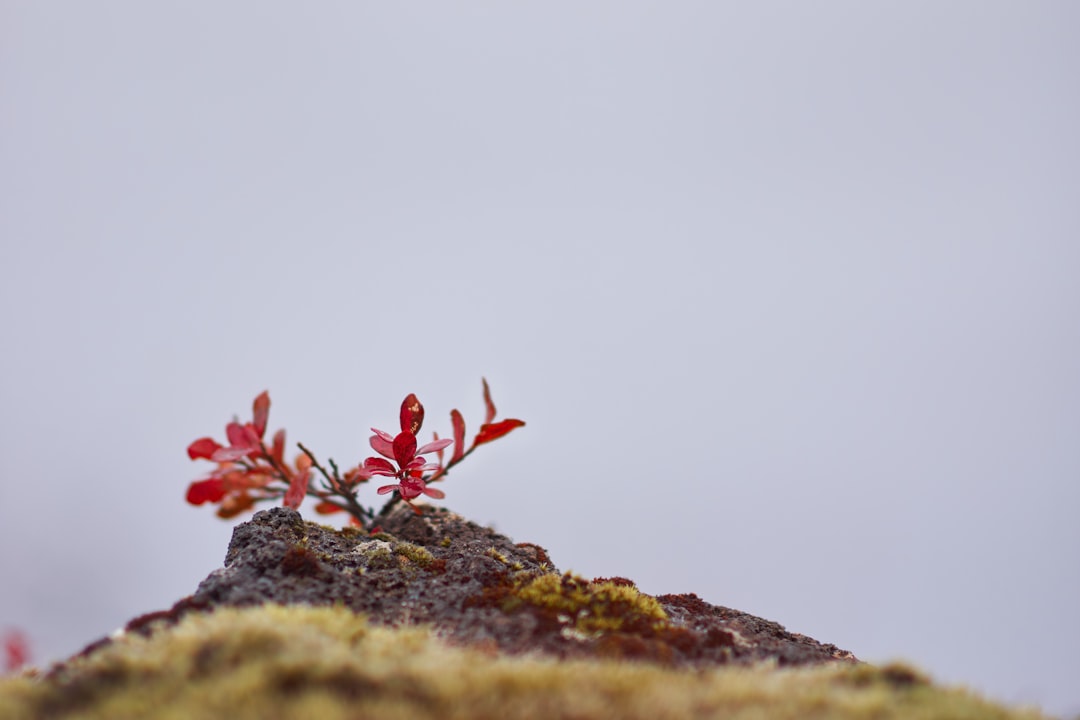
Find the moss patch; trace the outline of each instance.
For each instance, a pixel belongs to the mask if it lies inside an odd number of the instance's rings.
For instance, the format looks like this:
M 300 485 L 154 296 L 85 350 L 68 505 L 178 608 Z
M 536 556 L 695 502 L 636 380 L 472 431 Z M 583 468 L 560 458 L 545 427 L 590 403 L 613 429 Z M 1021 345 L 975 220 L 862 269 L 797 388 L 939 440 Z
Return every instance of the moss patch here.
M 75 660 L 45 678 L 20 677 L 0 681 L 0 720 L 43 718 L 94 720 L 98 719 L 228 717 L 232 720 L 317 717 L 331 720 L 362 717 L 426 719 L 607 718 L 837 718 L 847 720 L 906 718 L 1033 720 L 1044 716 L 989 703 L 963 691 L 938 688 L 910 668 L 837 665 L 789 670 L 761 666 L 688 671 L 634 663 L 513 657 L 448 646 L 424 628 L 393 629 L 368 625 L 362 618 L 344 609 L 268 606 L 244 610 L 227 609 L 190 616 L 147 637 L 129 634 L 93 655 Z
M 517 587 L 506 602 L 506 609 L 512 609 L 521 602 L 550 611 L 572 624 L 575 630 L 586 635 L 644 627 L 658 630 L 666 626 L 667 615 L 655 598 L 640 593 L 632 584 L 609 581 L 591 582 L 569 573 L 561 575 L 551 574 L 540 575 Z

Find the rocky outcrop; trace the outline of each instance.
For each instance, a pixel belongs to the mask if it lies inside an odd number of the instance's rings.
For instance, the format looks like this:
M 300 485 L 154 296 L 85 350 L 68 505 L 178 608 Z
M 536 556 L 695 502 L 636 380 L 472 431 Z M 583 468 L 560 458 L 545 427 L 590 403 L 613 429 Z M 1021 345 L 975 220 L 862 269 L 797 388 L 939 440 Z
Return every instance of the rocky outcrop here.
M 223 567 L 211 573 L 192 594 L 167 610 L 136 617 L 122 631 L 47 669 L 0 681 L 0 720 L 167 718 L 378 718 L 501 720 L 517 718 L 790 718 L 823 717 L 857 720 L 896 718 L 1042 720 L 1038 712 L 1009 710 L 959 690 L 938 687 L 920 673 L 900 663 L 878 667 L 857 661 L 850 653 L 788 631 L 776 623 L 708 603 L 691 594 L 648 596 L 625 578 L 583 578 L 559 572 L 542 546 L 515 542 L 444 509 L 428 509 L 422 516 L 401 505 L 384 510 L 375 533 L 324 528 L 283 507 L 261 512 L 236 528 Z
M 450 643 L 487 647 L 508 653 L 541 652 L 559 657 L 629 658 L 679 666 L 742 664 L 771 660 L 782 666 L 856 661 L 852 653 L 785 630 L 781 625 L 737 610 L 709 604 L 692 594 L 649 596 L 639 592 L 632 581 L 622 578 L 583 578 L 560 573 L 541 545 L 517 542 L 444 509 L 427 508 L 422 516 L 399 504 L 377 519 L 379 530 L 372 535 L 352 529 L 337 530 L 305 521 L 297 512 L 282 507 L 260 512 L 235 530 L 222 568 L 211 573 L 193 594 L 166 613 L 154 613 L 135 620 L 128 628 L 137 632 L 154 621 L 178 619 L 188 612 L 272 604 L 346 607 L 383 626 L 428 625 Z

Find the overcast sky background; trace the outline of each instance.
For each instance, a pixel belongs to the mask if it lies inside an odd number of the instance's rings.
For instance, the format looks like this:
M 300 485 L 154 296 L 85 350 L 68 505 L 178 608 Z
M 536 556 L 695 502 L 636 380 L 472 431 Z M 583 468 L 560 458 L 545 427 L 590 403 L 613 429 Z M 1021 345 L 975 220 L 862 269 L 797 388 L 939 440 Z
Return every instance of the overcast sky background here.
M 63 657 L 143 612 L 169 607 L 222 562 L 233 524 L 183 502 L 187 484 L 209 468 L 186 459 L 186 444 L 248 414 L 256 393 L 271 390 L 271 426 L 348 466 L 368 455 L 369 426 L 393 429 L 402 397 L 415 391 L 428 408 L 428 429 L 447 431 L 453 406 L 475 427 L 483 414 L 479 378 L 487 376 L 501 413 L 529 425 L 475 454 L 444 486 L 447 507 L 549 550 L 557 566 L 589 576 L 631 576 L 647 593 L 695 592 L 710 602 L 749 611 L 874 661 L 900 657 L 999 699 L 1080 714 L 1080 522 L 1080 4 L 1069 2 L 542 2 L 335 3 L 57 2 L 0 1 L 0 466 L 0 627 L 24 628 L 40 662 Z

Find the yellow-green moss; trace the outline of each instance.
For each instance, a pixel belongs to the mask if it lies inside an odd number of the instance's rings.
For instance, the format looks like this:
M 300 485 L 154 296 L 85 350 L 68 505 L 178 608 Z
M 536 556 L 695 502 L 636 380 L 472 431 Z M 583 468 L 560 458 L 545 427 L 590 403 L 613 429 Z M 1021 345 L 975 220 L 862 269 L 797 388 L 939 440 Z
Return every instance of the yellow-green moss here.
M 434 557 L 426 548 L 406 542 L 399 542 L 394 545 L 393 552 L 398 555 L 404 557 L 422 567 L 426 567 L 433 562 Z
M 176 719 L 228 717 L 232 720 L 311 718 L 330 720 L 371 717 L 381 720 L 507 720 L 574 717 L 580 720 L 680 718 L 891 720 L 1037 720 L 1039 713 L 1005 709 L 960 690 L 938 688 L 899 666 L 881 667 L 839 665 L 815 669 L 781 670 L 769 667 L 682 671 L 647 664 L 512 657 L 448 646 L 424 628 L 375 628 L 345 609 L 267 606 L 245 610 L 222 609 L 210 614 L 193 615 L 150 638 L 128 635 L 48 679 L 19 678 L 0 680 L 0 720 L 125 720 L 131 718 Z
M 499 562 L 504 564 L 508 564 L 508 560 L 506 556 L 494 547 L 490 547 L 484 553 L 491 557 Z
M 326 525 L 319 525 L 320 528 L 330 532 L 339 534 L 342 538 L 349 539 L 357 539 L 361 537 L 365 537 L 369 534 L 360 528 L 352 525 L 348 525 L 339 528 Z
M 620 630 L 629 625 L 641 626 L 642 622 L 658 629 L 667 621 L 667 615 L 655 598 L 641 593 L 633 586 L 606 582 L 594 583 L 566 572 L 566 575 L 544 574 L 533 578 L 516 589 L 511 597 L 534 606 L 550 610 L 567 618 L 578 632 L 589 634 Z M 512 599 L 507 609 L 514 609 Z
M 429 567 L 435 558 L 426 548 L 406 542 L 394 540 L 390 541 L 377 539 L 370 539 L 357 545 L 354 550 L 368 568 L 387 568 L 396 567 L 407 568 L 411 565 L 423 568 Z

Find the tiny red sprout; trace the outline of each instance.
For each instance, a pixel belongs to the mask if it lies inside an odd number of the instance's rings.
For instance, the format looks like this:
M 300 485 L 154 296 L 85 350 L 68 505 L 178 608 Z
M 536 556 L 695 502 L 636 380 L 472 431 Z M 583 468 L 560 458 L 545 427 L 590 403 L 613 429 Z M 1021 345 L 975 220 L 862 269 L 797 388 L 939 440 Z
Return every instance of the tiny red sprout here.
M 31 655 L 29 642 L 25 634 L 18 630 L 8 630 L 3 637 L 4 661 L 4 670 L 6 674 L 13 674 L 30 662 Z
M 375 428 L 369 442 L 372 448 L 385 458 L 369 457 L 363 462 L 363 468 L 371 474 L 398 478 L 399 483 L 378 487 L 377 494 L 386 494 L 397 490 L 401 498 L 407 503 L 423 494 L 437 498 L 445 497 L 442 492 L 427 487 L 423 477 L 426 472 L 439 472 L 442 468 L 438 463 L 429 463 L 421 456 L 433 452 L 440 452 L 454 441 L 447 439 L 437 439 L 418 448 L 415 433 L 420 430 L 425 410 L 413 393 L 403 400 L 400 413 L 400 432 L 395 436 Z
M 236 420 L 225 425 L 227 446 L 210 437 L 199 438 L 187 447 L 188 456 L 194 460 L 209 460 L 217 465 L 208 476 L 189 485 L 186 500 L 193 505 L 218 504 L 217 514 L 223 518 L 234 517 L 253 508 L 258 502 L 279 501 L 285 506 L 297 510 L 307 496 L 316 499 L 314 511 L 324 514 L 347 511 L 352 524 L 367 529 L 375 519 L 375 511 L 358 503 L 356 493 L 359 486 L 376 476 L 392 477 L 397 482 L 377 488 L 377 495 L 394 493 L 391 503 L 400 500 L 409 504 L 415 512 L 422 512 L 412 501 L 422 496 L 442 499 L 445 493 L 429 485 L 443 479 L 447 470 L 457 464 L 481 445 L 503 436 L 524 423 L 514 419 L 495 422 L 496 411 L 488 384 L 483 380 L 485 420 L 470 447 L 465 448 L 465 422 L 459 410 L 451 411 L 452 438 L 440 438 L 436 432 L 432 441 L 421 446 L 417 438 L 424 421 L 424 408 L 414 393 L 407 395 L 401 405 L 399 415 L 399 432 L 395 435 L 373 428 L 369 443 L 378 456 L 368 457 L 359 465 L 343 472 L 330 460 L 330 471 L 322 466 L 307 448 L 299 444 L 301 452 L 291 463 L 285 459 L 285 430 L 274 432 L 268 449 L 265 441 L 270 404 L 269 392 L 261 392 L 253 401 L 252 422 L 242 423 Z M 444 465 L 444 449 L 454 444 L 450 461 Z M 436 453 L 437 462 L 430 461 L 423 456 Z

